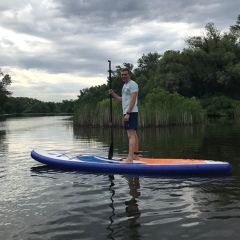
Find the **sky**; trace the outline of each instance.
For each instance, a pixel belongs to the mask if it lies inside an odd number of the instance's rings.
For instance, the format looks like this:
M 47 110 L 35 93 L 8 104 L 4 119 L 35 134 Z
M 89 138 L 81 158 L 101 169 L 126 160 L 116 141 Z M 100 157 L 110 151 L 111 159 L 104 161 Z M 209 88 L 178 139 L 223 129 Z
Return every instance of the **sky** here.
M 144 54 L 155 53 L 163 54 L 168 50 L 180 51 L 187 46 L 184 40 L 189 37 L 203 35 L 205 26 L 208 22 L 213 22 L 218 30 L 225 32 L 229 30 L 230 26 L 235 24 L 240 13 L 240 0 L 167 0 L 150 0 L 146 1 L 134 0 L 10 0 L 0 0 L 0 67 L 3 73 L 11 76 L 12 84 L 6 88 L 13 93 L 12 97 L 26 97 L 33 98 L 43 101 L 60 102 L 64 100 L 75 100 L 82 89 L 107 83 L 108 71 L 108 60 L 111 60 L 113 70 L 118 66 L 122 66 L 124 62 L 133 64 L 137 68 L 137 62 Z

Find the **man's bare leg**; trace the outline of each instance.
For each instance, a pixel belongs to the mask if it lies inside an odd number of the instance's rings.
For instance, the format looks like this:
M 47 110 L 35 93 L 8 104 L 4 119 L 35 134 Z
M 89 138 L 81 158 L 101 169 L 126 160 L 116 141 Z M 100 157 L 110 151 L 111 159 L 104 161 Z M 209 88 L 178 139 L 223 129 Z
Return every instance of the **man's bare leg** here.
M 126 158 L 123 162 L 122 160 L 122 163 L 131 163 L 129 164 L 133 163 L 133 157 L 136 145 L 136 131 L 133 129 L 129 129 L 131 130 L 127 130 L 129 142 L 129 151 L 127 159 Z
M 139 154 L 134 154 L 137 153 L 138 153 L 139 149 L 139 140 L 136 129 L 135 132 L 135 145 L 133 157 L 133 160 L 139 160 L 140 159 L 138 155 Z

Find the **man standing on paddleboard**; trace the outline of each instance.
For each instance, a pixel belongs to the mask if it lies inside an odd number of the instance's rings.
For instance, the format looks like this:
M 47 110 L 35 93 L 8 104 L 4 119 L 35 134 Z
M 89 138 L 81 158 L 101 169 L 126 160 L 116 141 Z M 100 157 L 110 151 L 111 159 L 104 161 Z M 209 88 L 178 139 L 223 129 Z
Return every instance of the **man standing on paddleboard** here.
M 128 157 L 121 162 L 123 163 L 127 163 L 132 164 L 134 159 L 135 160 L 139 159 L 138 155 L 139 143 L 138 137 L 136 131 L 138 127 L 138 106 L 137 108 L 138 100 L 138 85 L 135 81 L 131 80 L 130 76 L 131 72 L 128 68 L 125 68 L 121 69 L 121 76 L 122 80 L 124 83 L 122 90 L 122 97 L 121 97 L 115 93 L 112 89 L 109 90 L 109 94 L 110 94 L 116 99 L 120 102 L 122 103 L 123 113 L 124 127 L 127 132 L 129 140 L 129 150 Z

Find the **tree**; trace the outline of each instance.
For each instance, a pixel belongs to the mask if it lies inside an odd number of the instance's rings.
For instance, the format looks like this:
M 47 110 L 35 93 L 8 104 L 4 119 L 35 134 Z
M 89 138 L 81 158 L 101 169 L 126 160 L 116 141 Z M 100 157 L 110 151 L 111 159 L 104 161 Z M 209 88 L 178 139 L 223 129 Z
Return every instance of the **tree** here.
M 155 86 L 157 87 L 161 87 L 171 93 L 178 93 L 184 96 L 188 96 L 191 95 L 190 92 L 192 87 L 191 82 L 191 70 L 189 64 L 187 64 L 188 60 L 190 63 L 190 58 L 189 53 L 185 52 L 186 53 L 181 53 L 180 51 L 176 51 L 170 50 L 166 52 L 165 52 L 158 64 L 157 73 L 155 79 Z
M 80 90 L 80 95 L 78 96 L 78 100 L 79 104 L 81 102 L 92 104 L 96 104 L 101 101 L 108 96 L 107 92 L 108 88 L 106 84 L 102 84 L 104 85 L 99 85 L 94 87 L 86 88 L 82 90 Z
M 236 31 L 240 32 L 240 14 L 239 14 L 235 25 L 230 26 L 230 30 L 234 32 L 238 32 Z
M 148 53 L 146 56 L 144 53 L 142 57 L 138 59 L 138 65 L 136 69 L 134 69 L 134 75 L 136 76 L 136 80 L 139 86 L 140 91 L 139 98 L 141 99 L 145 97 L 154 87 L 157 87 L 154 81 L 159 60 L 161 57 L 161 55 L 157 53 Z
M 3 77 L 1 81 L 0 82 L 0 114 L 2 111 L 2 113 L 4 112 L 4 108 L 7 102 L 8 98 L 8 97 L 13 93 L 7 90 L 7 86 L 11 84 L 11 79 L 10 75 L 6 74 L 5 76 L 0 68 L 0 75 L 4 76 Z
M 172 93 L 175 92 L 187 97 L 191 97 L 195 96 L 200 98 L 206 95 L 210 96 L 219 95 L 224 95 L 232 98 L 239 99 L 240 93 L 240 47 L 237 36 L 231 32 L 227 33 L 223 33 L 216 29 L 213 23 L 208 23 L 205 28 L 205 33 L 201 36 L 195 36 L 185 40 L 189 47 L 181 52 L 171 51 L 167 51 L 159 61 L 155 85 L 157 85 Z

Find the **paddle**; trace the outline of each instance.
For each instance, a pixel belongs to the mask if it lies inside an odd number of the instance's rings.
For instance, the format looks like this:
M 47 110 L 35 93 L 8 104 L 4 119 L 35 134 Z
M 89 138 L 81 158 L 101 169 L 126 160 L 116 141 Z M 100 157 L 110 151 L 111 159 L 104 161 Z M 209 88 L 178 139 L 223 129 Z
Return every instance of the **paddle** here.
M 109 94 L 110 100 L 110 118 L 111 134 L 111 144 L 109 149 L 108 158 L 108 159 L 112 159 L 113 155 L 113 130 L 112 115 L 112 96 L 113 95 Z M 111 62 L 112 61 L 108 60 L 109 64 L 109 88 L 112 89 L 111 71 Z

